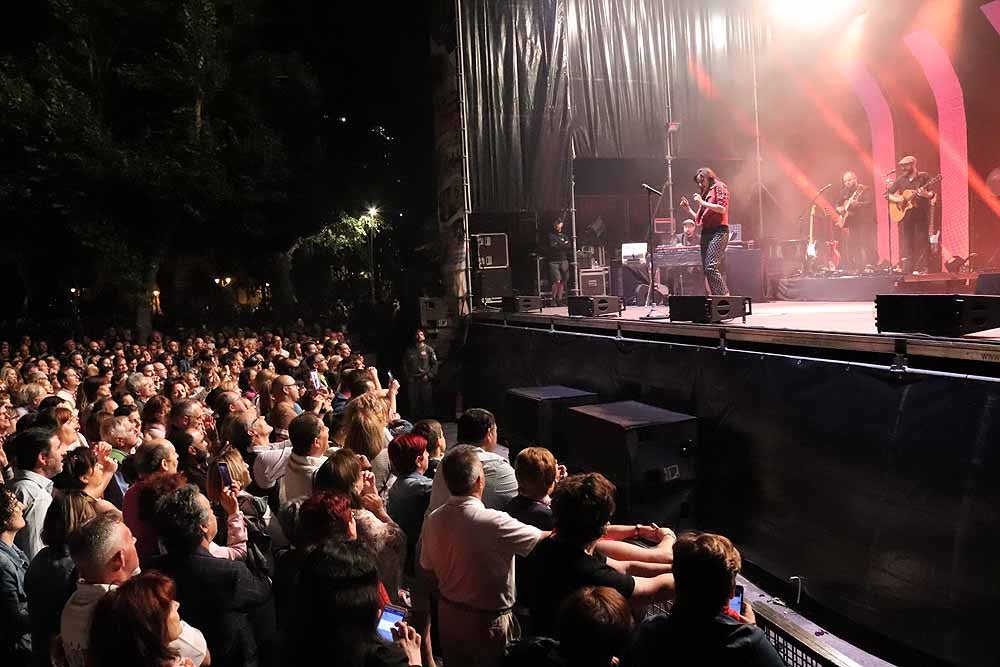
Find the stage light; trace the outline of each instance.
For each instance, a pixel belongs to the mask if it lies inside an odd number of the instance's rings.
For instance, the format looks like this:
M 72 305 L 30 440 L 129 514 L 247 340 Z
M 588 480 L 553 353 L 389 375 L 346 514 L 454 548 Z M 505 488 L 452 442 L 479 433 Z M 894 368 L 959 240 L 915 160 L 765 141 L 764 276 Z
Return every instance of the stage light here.
M 379 213 L 378 208 L 374 207 L 370 207 L 367 212 L 370 217 L 374 217 Z
M 807 30 L 819 27 L 829 27 L 831 23 L 850 15 L 858 9 L 858 0 L 829 0 L 822 2 L 811 0 L 769 0 L 770 12 L 775 21 L 787 27 L 796 27 Z

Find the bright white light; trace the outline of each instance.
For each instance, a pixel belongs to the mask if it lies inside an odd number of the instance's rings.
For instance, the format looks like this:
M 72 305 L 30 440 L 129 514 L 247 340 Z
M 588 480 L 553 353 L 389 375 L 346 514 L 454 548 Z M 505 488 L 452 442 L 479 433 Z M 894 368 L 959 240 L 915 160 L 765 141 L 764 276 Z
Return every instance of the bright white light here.
M 838 20 L 848 16 L 857 6 L 857 0 L 770 0 L 770 11 L 776 22 L 785 26 L 806 29 L 822 27 L 829 27 Z
M 368 210 L 368 214 L 370 217 L 374 217 L 379 213 L 378 208 L 374 207 L 370 207 Z

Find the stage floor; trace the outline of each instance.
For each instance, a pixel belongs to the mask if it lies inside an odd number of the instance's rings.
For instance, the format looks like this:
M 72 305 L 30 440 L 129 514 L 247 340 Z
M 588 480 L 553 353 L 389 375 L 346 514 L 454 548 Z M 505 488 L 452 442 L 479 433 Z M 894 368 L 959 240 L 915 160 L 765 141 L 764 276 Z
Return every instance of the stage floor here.
M 753 314 L 747 316 L 746 323 L 740 318 L 724 322 L 725 327 L 753 327 L 769 329 L 850 334 L 878 335 L 875 324 L 875 307 L 873 302 L 810 302 L 776 301 L 752 304 Z M 963 339 L 972 339 L 980 341 L 1000 341 L 1000 328 L 964 336 Z M 639 320 L 649 312 L 648 307 L 628 306 L 621 316 L 625 320 Z M 567 307 L 547 307 L 539 314 L 550 317 L 557 316 L 567 317 Z M 668 312 L 665 307 L 657 307 L 662 315 Z M 610 321 L 616 318 L 606 317 Z

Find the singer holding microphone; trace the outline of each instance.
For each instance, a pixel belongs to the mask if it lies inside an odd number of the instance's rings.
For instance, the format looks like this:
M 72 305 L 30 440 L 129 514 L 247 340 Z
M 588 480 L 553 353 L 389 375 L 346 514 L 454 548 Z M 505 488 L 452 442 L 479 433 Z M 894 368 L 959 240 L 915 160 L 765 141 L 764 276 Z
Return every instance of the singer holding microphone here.
M 729 296 L 729 291 L 725 277 L 725 260 L 729 237 L 728 217 L 729 201 L 729 192 L 725 183 L 718 179 L 713 170 L 705 166 L 697 171 L 694 179 L 699 189 L 692 197 L 697 209 L 693 208 L 685 196 L 679 202 L 680 207 L 688 212 L 701 227 L 700 247 L 702 264 L 710 295 Z

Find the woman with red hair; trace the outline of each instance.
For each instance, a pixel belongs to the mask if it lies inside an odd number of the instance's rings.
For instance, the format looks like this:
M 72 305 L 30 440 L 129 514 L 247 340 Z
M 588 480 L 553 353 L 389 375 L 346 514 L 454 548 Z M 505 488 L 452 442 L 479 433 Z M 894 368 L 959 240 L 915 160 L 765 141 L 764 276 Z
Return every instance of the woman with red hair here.
M 429 465 L 428 440 L 420 435 L 411 433 L 398 436 L 389 443 L 388 454 L 393 472 L 397 477 L 395 484 L 390 488 L 387 504 L 388 515 L 403 529 L 407 536 L 407 551 L 405 565 L 405 571 L 409 574 L 414 574 L 414 561 L 415 547 L 421 531 L 424 517 L 429 503 L 433 481 L 425 475 Z
M 179 613 L 179 604 L 175 599 L 175 586 L 171 579 L 155 572 L 148 572 L 132 578 L 103 597 L 96 606 L 91 626 L 89 656 L 92 667 L 195 667 L 190 658 L 182 658 L 170 644 L 182 636 L 183 626 Z

